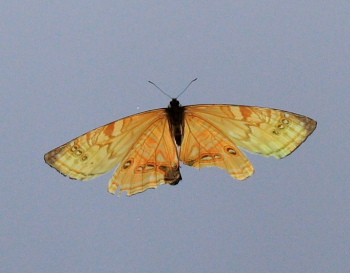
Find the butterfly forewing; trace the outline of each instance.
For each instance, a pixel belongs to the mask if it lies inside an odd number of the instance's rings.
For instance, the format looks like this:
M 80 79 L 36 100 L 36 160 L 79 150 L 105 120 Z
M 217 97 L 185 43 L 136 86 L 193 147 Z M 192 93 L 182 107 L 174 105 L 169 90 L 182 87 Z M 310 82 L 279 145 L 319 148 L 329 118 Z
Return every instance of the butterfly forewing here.
M 98 128 L 87 133 L 47 153 L 44 158 L 46 162 L 52 167 L 56 169 L 62 174 L 74 179 L 85 180 L 89 180 L 99 176 L 115 168 L 131 149 L 138 138 L 141 135 L 153 124 L 165 116 L 161 114 L 165 109 L 160 109 L 142 113 L 119 120 Z
M 185 115 L 189 120 L 194 117 L 212 125 L 221 134 L 226 137 L 233 143 L 251 152 L 268 156 L 273 156 L 277 158 L 283 158 L 292 152 L 313 132 L 316 127 L 316 121 L 304 116 L 293 113 L 275 109 L 257 107 L 226 105 L 196 105 L 192 106 L 186 106 Z

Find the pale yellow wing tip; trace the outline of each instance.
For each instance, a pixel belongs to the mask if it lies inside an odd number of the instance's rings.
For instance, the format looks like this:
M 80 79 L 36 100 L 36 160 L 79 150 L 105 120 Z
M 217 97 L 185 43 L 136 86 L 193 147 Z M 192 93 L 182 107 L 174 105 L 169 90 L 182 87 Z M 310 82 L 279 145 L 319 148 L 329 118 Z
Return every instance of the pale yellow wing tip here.
M 118 186 L 117 186 L 114 184 L 109 183 L 111 184 L 108 186 L 108 192 L 112 194 L 115 194 L 117 190 Z
M 142 187 L 135 188 L 131 190 L 123 189 L 125 190 L 123 190 L 119 188 L 118 195 L 119 198 L 121 196 L 123 192 L 124 192 L 128 193 L 126 195 L 129 197 L 136 194 L 141 193 L 149 189 L 155 189 L 159 186 L 166 183 L 162 182 L 164 183 L 158 184 L 160 185 L 155 185 L 151 186 L 149 185 Z M 111 185 L 109 185 L 107 191 L 112 194 L 115 195 L 119 187 L 114 184 Z
M 110 186 L 109 184 L 107 191 L 112 194 L 115 195 L 118 189 L 118 186 L 114 185 L 116 184 L 111 184 Z M 118 194 L 117 196 L 120 197 L 122 195 L 123 191 L 119 189 Z M 124 190 L 127 192 L 127 196 L 131 196 L 131 193 L 130 195 L 128 190 Z
M 294 147 L 284 155 L 278 155 L 276 154 L 272 156 L 276 157 L 274 158 L 281 159 L 291 154 L 299 148 L 311 135 L 315 130 L 317 126 L 317 121 L 307 117 L 303 117 L 306 124 L 305 127 L 306 133 L 303 139 L 298 143 L 296 143 L 295 147 Z
M 244 172 L 236 173 L 229 173 L 231 177 L 237 180 L 243 181 L 244 180 L 245 180 L 253 175 L 255 171 L 253 167 L 254 166 L 250 166 L 248 170 L 247 168 Z

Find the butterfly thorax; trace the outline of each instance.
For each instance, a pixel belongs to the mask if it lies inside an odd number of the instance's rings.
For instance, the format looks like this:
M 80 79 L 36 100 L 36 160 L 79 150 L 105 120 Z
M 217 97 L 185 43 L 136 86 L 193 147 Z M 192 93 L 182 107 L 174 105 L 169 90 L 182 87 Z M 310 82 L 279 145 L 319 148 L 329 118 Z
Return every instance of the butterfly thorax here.
M 170 102 L 169 106 L 166 110 L 167 116 L 169 122 L 170 130 L 172 135 L 175 139 L 177 146 L 181 146 L 183 136 L 184 122 L 183 123 L 184 117 L 184 111 L 185 109 L 179 102 L 176 98 L 173 98 Z

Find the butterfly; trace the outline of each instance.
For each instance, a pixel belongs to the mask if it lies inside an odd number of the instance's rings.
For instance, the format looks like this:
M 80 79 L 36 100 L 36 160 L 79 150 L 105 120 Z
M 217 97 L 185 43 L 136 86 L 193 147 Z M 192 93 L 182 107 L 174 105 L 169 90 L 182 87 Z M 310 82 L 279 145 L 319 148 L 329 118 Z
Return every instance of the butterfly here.
M 221 104 L 209 104 L 182 106 L 176 98 L 172 98 L 168 107 L 144 112 L 121 119 L 95 129 L 60 146 L 44 155 L 45 162 L 62 174 L 76 180 L 91 180 L 108 172 L 118 166 L 109 182 L 108 191 L 114 194 L 119 189 L 119 195 L 124 191 L 130 196 L 158 186 L 162 184 L 177 185 L 182 178 L 180 171 L 180 161 L 186 165 L 197 168 L 215 166 L 224 169 L 235 179 L 244 180 L 255 172 L 252 164 L 240 148 L 251 152 L 269 157 L 282 158 L 288 155 L 301 145 L 316 128 L 317 122 L 305 116 L 281 110 L 261 107 Z

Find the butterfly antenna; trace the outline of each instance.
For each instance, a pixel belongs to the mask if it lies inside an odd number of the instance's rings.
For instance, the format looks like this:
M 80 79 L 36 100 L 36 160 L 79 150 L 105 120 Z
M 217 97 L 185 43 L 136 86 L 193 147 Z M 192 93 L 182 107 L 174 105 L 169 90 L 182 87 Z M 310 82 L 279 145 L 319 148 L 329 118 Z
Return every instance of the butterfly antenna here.
M 154 83 L 150 81 L 147 81 L 153 85 L 160 91 L 171 99 L 173 98 L 166 93 Z
M 176 99 L 184 93 L 193 82 L 197 80 L 197 78 L 196 78 L 192 80 L 186 87 L 176 98 Z

